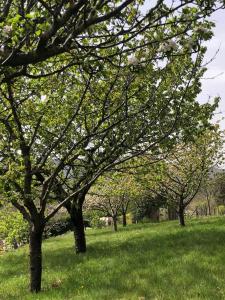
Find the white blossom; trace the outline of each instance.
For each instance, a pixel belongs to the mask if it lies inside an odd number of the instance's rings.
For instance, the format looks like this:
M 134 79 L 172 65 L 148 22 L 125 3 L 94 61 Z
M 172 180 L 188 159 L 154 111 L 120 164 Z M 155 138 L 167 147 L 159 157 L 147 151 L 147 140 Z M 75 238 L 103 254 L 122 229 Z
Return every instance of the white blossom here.
M 5 49 L 4 45 L 1 45 L 0 48 L 0 54 L 1 56 L 4 55 L 4 49 Z
M 165 43 L 164 43 L 160 45 L 159 50 L 161 52 L 166 52 L 170 51 L 170 47 L 167 47 L 169 46 Z
M 188 49 L 192 49 L 195 44 L 195 40 L 192 38 L 190 38 L 186 40 L 186 44 L 185 45 Z
M 2 248 L 5 253 L 8 249 L 7 248 L 7 244 L 5 240 L 3 240 L 2 243 L 2 245 L 3 243 Z
M 203 26 L 198 26 L 196 29 L 197 32 L 205 34 L 210 33 L 210 30 L 206 28 Z
M 90 150 L 94 148 L 95 146 L 93 142 L 89 142 L 87 146 L 86 145 L 85 150 Z
M 3 27 L 3 34 L 6 36 L 10 35 L 12 31 L 12 26 L 8 25 L 7 25 Z
M 19 149 L 16 151 L 17 155 L 21 155 L 22 153 L 20 149 Z
M 157 32 L 156 31 L 153 33 L 153 37 L 156 39 L 158 36 Z
M 31 18 L 34 18 L 36 15 L 34 11 L 32 12 L 29 13 L 29 14 Z
M 47 99 L 47 95 L 41 95 L 41 102 L 43 102 Z
M 101 145 L 98 150 L 100 152 L 98 153 L 103 153 L 104 151 L 104 149 Z
M 132 56 L 128 58 L 128 64 L 133 65 L 137 65 L 139 63 L 138 59 L 134 56 Z
M 171 50 L 176 50 L 178 47 L 176 42 L 172 40 L 169 40 L 168 43 L 169 47 L 170 45 Z
M 161 52 L 168 52 L 174 50 L 175 50 L 179 47 L 178 46 L 176 42 L 172 40 L 169 40 L 164 43 L 160 45 L 159 50 Z
M 77 158 L 80 160 L 85 160 L 86 157 L 82 155 L 79 155 Z

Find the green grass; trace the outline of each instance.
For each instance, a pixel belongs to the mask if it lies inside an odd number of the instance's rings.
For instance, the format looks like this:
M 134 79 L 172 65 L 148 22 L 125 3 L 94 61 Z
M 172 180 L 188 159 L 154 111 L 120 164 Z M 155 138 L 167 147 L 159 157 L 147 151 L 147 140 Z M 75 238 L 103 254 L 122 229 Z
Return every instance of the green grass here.
M 186 228 L 180 228 L 176 222 L 164 222 L 160 224 L 149 224 L 131 225 L 115 234 L 108 229 L 87 231 L 88 252 L 84 255 L 76 255 L 73 250 L 73 239 L 71 233 L 66 235 L 48 240 L 44 242 L 43 251 L 44 256 L 43 265 L 43 291 L 37 295 L 32 295 L 27 291 L 28 285 L 28 248 L 24 247 L 0 257 L 0 300 L 19 299 L 23 300 L 30 299 L 47 299 L 58 300 L 75 299 L 98 300 L 105 299 L 110 300 L 135 299 L 139 300 L 156 299 L 180 299 L 225 299 L 225 218 L 206 218 L 199 220 L 189 221 Z M 58 281 L 59 287 L 54 287 Z

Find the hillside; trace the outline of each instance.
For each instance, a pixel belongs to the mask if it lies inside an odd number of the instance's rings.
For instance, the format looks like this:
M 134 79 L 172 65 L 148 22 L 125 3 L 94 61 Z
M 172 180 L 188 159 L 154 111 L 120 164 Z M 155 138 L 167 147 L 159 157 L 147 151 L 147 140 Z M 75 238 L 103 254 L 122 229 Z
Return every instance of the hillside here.
M 176 222 L 164 222 L 160 224 L 145 224 L 131 225 L 125 229 L 120 228 L 117 234 L 108 229 L 87 231 L 88 247 L 88 253 L 84 255 L 74 255 L 72 233 L 45 241 L 43 251 L 44 255 L 43 286 L 43 293 L 33 296 L 27 292 L 28 280 L 27 274 L 28 268 L 28 248 L 24 247 L 16 251 L 0 256 L 0 276 L 1 280 L 0 295 L 0 300 L 21 299 L 50 299 L 59 300 L 66 299 L 75 300 L 84 299 L 88 300 L 115 299 L 127 300 L 134 299 L 140 300 L 149 299 L 225 299 L 225 219 L 221 217 L 189 221 L 186 228 L 180 228 Z

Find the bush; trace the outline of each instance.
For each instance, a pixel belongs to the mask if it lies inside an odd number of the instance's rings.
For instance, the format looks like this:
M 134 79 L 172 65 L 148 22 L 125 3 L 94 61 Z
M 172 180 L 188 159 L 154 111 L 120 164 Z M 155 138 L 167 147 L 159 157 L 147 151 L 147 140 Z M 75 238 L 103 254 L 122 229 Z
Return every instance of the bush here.
M 24 244 L 28 242 L 29 236 L 29 227 L 28 223 L 24 220 L 22 215 L 21 214 L 10 207 L 5 207 L 1 209 L 0 210 L 0 240 L 2 240 L 1 244 L 4 245 L 4 250 L 15 249 Z
M 15 249 L 29 242 L 29 224 L 24 220 L 22 215 L 11 207 L 7 207 L 0 208 L 0 251 L 6 251 L 11 249 Z M 47 238 L 63 234 L 72 229 L 72 225 L 70 219 L 65 219 L 58 220 L 53 220 L 47 224 L 44 231 L 43 238 Z
M 219 205 L 218 208 L 218 214 L 220 215 L 224 215 L 225 213 L 225 206 L 223 205 Z
M 105 227 L 105 222 L 99 219 L 103 216 L 101 212 L 95 211 L 90 210 L 85 212 L 85 218 L 89 220 L 90 226 L 93 228 L 100 228 Z
M 64 219 L 55 221 L 54 220 L 48 223 L 45 228 L 43 237 L 46 238 L 52 237 L 53 236 L 57 236 L 65 233 L 71 230 L 72 228 L 72 224 L 69 218 Z

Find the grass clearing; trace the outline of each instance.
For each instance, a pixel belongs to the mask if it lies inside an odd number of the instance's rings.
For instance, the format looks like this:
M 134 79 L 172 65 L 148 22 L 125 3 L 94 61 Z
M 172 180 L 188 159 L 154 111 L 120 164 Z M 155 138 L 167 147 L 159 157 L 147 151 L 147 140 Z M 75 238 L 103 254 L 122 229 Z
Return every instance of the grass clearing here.
M 45 241 L 43 247 L 43 291 L 37 295 L 31 295 L 28 291 L 28 247 L 24 247 L 18 250 L 0 256 L 0 300 L 18 299 L 25 300 L 29 299 L 76 300 L 92 300 L 111 299 L 115 300 L 174 299 L 225 299 L 225 218 L 216 218 L 212 217 L 187 222 L 187 228 L 180 228 L 177 223 L 173 221 L 156 224 L 146 224 L 130 225 L 125 229 L 120 227 L 117 233 L 112 232 L 108 229 L 96 230 L 87 230 L 87 237 L 88 250 L 87 254 L 76 255 L 73 250 L 73 237 L 71 233 Z

